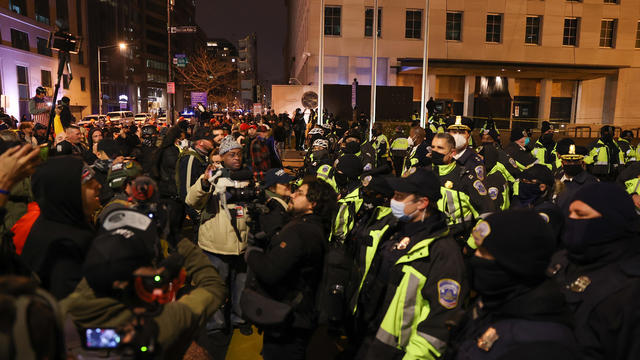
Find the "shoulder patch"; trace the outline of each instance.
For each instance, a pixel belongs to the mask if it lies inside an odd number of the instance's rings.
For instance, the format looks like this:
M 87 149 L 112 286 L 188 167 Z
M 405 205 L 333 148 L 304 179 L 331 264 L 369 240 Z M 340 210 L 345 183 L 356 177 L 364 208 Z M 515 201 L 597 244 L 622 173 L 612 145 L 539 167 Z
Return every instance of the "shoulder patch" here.
M 474 170 L 479 180 L 484 180 L 485 173 L 484 168 L 484 166 L 480 165 L 478 166 L 476 166 Z
M 473 186 L 481 196 L 487 195 L 487 191 L 484 185 L 480 180 L 476 180 L 473 184 Z
M 510 164 L 511 165 L 515 168 L 517 168 L 517 165 L 515 160 L 511 157 L 509 157 L 509 160 L 508 160 Z
M 438 281 L 437 285 L 438 289 L 438 298 L 439 302 L 443 307 L 447 309 L 451 309 L 455 308 L 458 304 L 459 297 L 460 291 L 460 285 L 456 280 L 450 279 L 445 278 Z
M 491 187 L 488 189 L 488 193 L 489 197 L 493 200 L 496 200 L 499 194 L 499 190 L 495 187 Z
M 538 213 L 540 217 L 542 217 L 543 220 L 547 223 L 551 222 L 550 221 L 550 219 L 548 215 L 549 214 L 547 214 L 543 212 L 540 212 Z

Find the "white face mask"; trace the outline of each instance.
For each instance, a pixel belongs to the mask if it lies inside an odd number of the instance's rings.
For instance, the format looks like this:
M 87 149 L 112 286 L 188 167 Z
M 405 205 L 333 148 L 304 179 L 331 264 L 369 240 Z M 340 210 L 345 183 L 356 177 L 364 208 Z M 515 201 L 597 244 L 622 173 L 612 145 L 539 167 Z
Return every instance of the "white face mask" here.
M 464 135 L 460 134 L 454 134 L 452 135 L 455 141 L 455 144 L 456 150 L 460 150 L 464 148 L 468 145 L 468 141 Z
M 185 139 L 184 139 L 180 141 L 178 145 L 181 149 L 185 149 L 189 147 L 189 140 Z
M 408 143 L 409 147 L 415 146 L 414 145 L 414 141 L 412 137 L 410 137 L 407 139 Z

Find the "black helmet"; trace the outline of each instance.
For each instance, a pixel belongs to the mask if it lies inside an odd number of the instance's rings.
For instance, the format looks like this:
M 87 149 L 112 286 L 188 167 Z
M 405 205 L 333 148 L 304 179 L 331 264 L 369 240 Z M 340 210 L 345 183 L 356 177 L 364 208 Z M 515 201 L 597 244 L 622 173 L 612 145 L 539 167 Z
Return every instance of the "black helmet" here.
M 152 125 L 144 125 L 141 130 L 141 134 L 142 138 L 150 138 L 158 135 L 158 131 L 156 127 Z
M 47 92 L 45 88 L 41 86 L 40 86 L 36 88 L 36 94 L 38 95 L 42 94 L 46 94 Z

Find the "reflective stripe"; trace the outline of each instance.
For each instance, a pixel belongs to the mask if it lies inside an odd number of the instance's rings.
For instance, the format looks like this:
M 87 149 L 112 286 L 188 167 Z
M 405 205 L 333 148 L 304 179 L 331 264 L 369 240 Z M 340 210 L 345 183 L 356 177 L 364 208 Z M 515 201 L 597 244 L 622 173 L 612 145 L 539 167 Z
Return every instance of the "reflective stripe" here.
M 432 345 L 437 351 L 441 353 L 445 350 L 446 346 L 446 342 L 443 341 L 435 337 L 425 333 L 418 331 L 417 330 L 417 334 L 422 337 Z
M 637 194 L 638 187 L 640 186 L 640 181 L 637 181 L 636 179 L 636 184 L 634 189 L 632 193 L 633 194 Z
M 453 197 L 453 193 L 451 191 L 447 190 L 447 194 L 446 198 L 447 202 L 447 213 L 455 223 L 457 220 L 455 204 Z
M 393 347 L 396 347 L 398 342 L 397 338 L 393 335 L 386 331 L 381 327 L 377 331 L 376 335 L 376 339 L 382 342 L 383 343 Z
M 186 188 L 187 192 L 191 187 L 194 184 L 191 184 L 192 167 L 193 163 L 195 157 L 191 155 L 188 161 L 187 171 L 186 184 L 187 184 Z
M 419 286 L 420 282 L 419 278 L 413 274 L 409 274 L 409 281 L 405 295 L 403 314 L 403 318 L 401 332 L 400 343 L 399 345 L 404 348 L 408 344 L 411 333 L 412 326 L 415 314 L 416 308 L 416 304 L 417 290 Z

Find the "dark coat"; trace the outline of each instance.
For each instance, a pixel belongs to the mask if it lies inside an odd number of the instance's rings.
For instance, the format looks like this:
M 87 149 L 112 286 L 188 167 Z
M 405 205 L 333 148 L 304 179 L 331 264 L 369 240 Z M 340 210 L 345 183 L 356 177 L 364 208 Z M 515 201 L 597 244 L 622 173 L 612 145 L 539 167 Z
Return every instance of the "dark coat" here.
M 159 149 L 158 160 L 157 165 L 156 163 L 158 173 L 156 177 L 158 184 L 160 196 L 163 198 L 177 198 L 178 194 L 175 179 L 176 164 L 180 153 L 179 149 L 176 146 L 172 145 L 167 147 Z
M 81 192 L 81 179 L 83 164 L 82 160 L 76 157 L 68 156 L 52 158 L 39 169 L 32 177 L 32 188 L 40 209 L 40 215 L 33 225 L 25 243 L 21 256 L 26 265 L 39 276 L 43 287 L 53 294 L 58 299 L 64 298 L 74 290 L 82 276 L 82 266 L 86 252 L 94 236 L 94 231 L 83 213 L 83 206 Z

